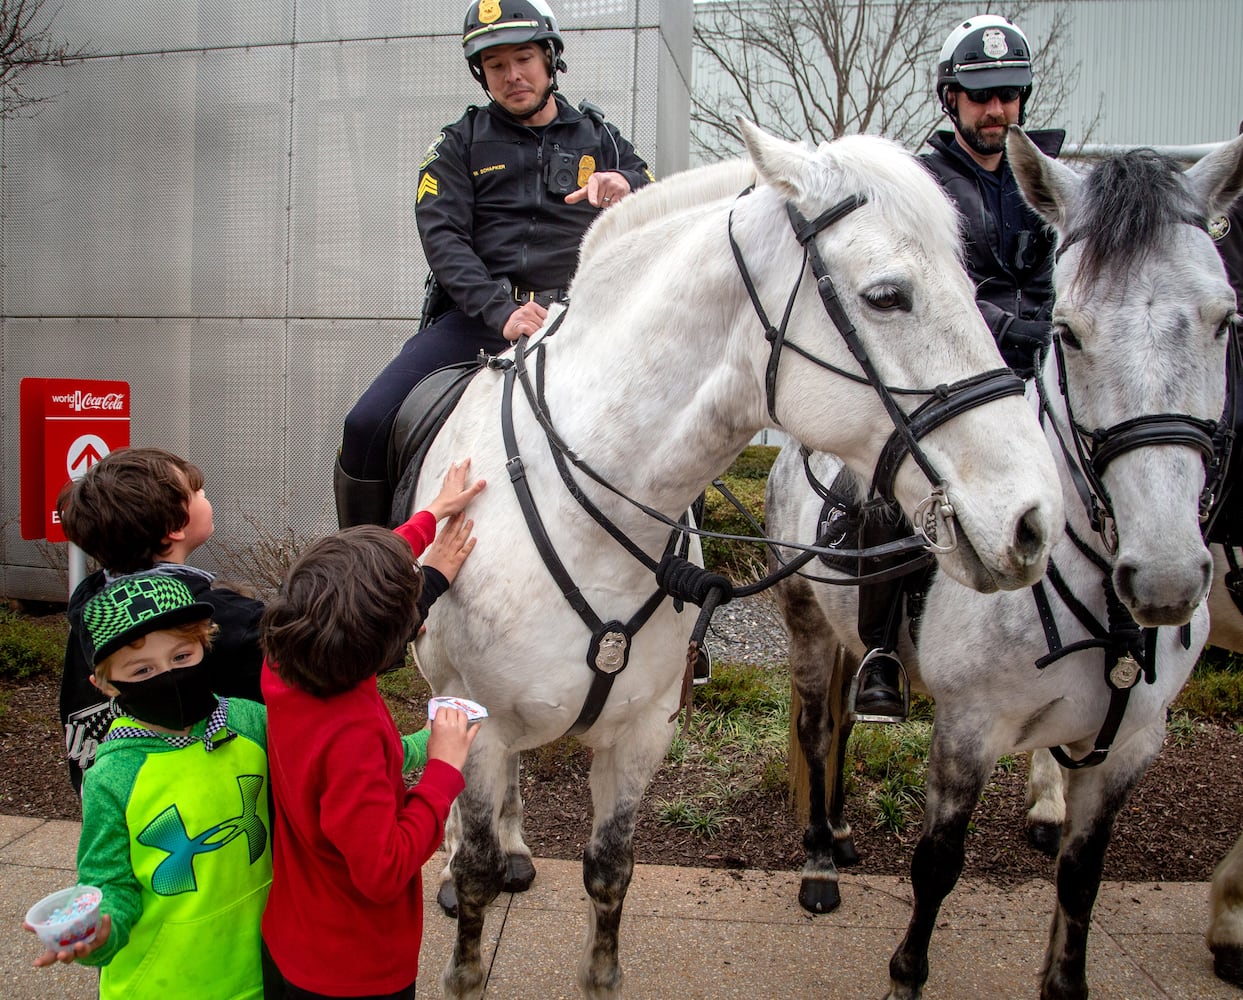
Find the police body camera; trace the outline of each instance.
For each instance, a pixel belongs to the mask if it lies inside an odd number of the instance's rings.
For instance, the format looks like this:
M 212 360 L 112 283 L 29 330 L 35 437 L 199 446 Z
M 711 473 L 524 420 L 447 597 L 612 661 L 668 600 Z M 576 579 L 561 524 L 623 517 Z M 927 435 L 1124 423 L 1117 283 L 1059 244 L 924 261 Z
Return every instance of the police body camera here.
M 551 155 L 547 168 L 546 179 L 547 190 L 553 195 L 564 196 L 578 189 L 579 185 L 577 181 L 578 173 L 576 155 L 555 150 Z

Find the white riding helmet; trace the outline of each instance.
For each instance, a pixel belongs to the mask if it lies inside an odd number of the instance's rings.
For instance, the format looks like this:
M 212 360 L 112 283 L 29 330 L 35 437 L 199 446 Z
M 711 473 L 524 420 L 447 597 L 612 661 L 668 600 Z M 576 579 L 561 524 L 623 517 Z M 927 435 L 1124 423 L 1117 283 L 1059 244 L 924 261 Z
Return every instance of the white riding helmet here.
M 1030 44 L 1024 32 L 1008 18 L 993 14 L 981 14 L 959 23 L 948 36 L 941 50 L 937 71 L 936 92 L 942 106 L 949 112 L 944 96 L 951 84 L 969 90 L 983 90 L 996 87 L 1019 86 L 1024 106 L 1031 91 L 1032 81 Z

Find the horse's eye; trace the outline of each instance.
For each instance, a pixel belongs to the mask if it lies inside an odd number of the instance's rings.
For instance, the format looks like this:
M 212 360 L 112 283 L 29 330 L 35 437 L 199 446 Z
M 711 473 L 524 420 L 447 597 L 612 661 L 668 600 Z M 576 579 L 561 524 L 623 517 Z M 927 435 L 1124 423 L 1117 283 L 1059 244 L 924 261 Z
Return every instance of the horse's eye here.
M 1074 350 L 1082 350 L 1082 343 L 1069 326 L 1065 324 L 1054 324 L 1054 332 L 1059 338 L 1062 344 L 1067 348 Z
M 1217 339 L 1221 339 L 1227 336 L 1230 332 L 1232 328 L 1237 328 L 1243 321 L 1243 317 L 1238 313 L 1232 313 L 1224 319 L 1218 328 L 1215 335 Z
M 909 311 L 912 307 L 910 296 L 905 290 L 893 285 L 881 285 L 867 290 L 863 296 L 868 305 L 875 309 L 882 311 L 892 311 L 896 310 Z

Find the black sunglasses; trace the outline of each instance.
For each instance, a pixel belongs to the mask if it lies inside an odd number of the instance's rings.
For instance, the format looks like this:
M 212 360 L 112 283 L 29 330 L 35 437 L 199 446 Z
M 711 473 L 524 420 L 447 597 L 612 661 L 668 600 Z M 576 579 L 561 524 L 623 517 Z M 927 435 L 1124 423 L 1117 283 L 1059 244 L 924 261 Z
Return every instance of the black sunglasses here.
M 962 91 L 972 103 L 982 105 L 989 103 L 995 95 L 1003 104 L 1018 100 L 1021 94 L 1021 88 L 1012 86 L 973 90 L 964 88 Z

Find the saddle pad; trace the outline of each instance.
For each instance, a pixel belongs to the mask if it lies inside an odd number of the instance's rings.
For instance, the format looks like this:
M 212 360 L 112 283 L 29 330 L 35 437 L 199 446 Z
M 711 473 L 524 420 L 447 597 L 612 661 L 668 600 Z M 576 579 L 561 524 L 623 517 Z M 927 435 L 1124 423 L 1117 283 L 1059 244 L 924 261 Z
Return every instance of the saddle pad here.
M 422 463 L 433 440 L 473 378 L 483 367 L 483 362 L 476 360 L 440 369 L 430 374 L 413 388 L 401 405 L 390 434 L 388 456 L 388 478 L 395 486 L 391 519 L 394 524 L 402 523 L 409 515 Z

